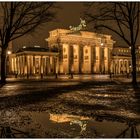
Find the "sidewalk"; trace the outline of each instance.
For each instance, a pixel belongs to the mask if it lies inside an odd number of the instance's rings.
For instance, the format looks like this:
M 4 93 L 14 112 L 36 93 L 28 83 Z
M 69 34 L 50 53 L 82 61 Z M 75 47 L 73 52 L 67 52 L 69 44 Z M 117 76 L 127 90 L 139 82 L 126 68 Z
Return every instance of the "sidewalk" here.
M 71 75 L 59 75 L 58 74 L 57 79 L 55 75 L 47 76 L 43 76 L 43 78 L 39 77 L 41 76 L 35 77 L 31 77 L 31 76 L 28 78 L 26 77 L 10 78 L 5 79 L 9 82 L 16 81 L 14 82 L 23 81 L 34 81 L 32 80 L 39 81 L 72 81 L 79 80 L 77 81 L 92 80 L 110 80 L 109 75 L 92 74 L 83 74 L 79 75 L 77 74 L 73 74 L 71 78 Z
M 113 80 L 117 82 L 119 84 L 123 84 L 121 83 L 125 84 L 123 83 L 127 84 L 131 84 L 132 80 L 132 78 L 119 77 L 115 78 L 117 77 L 113 78 Z M 137 78 L 137 82 L 140 83 L 140 78 Z
M 7 78 L 6 80 L 9 82 L 32 82 L 37 81 L 40 82 L 38 81 L 42 82 L 42 81 L 46 82 L 44 81 L 49 82 L 54 82 L 71 81 L 69 82 L 76 81 L 91 81 L 89 80 L 94 81 L 109 81 L 116 82 L 118 84 L 131 84 L 132 78 L 130 77 L 131 78 L 123 77 L 112 77 L 111 79 L 109 75 L 93 74 L 85 74 L 77 75 L 79 74 L 74 74 L 72 79 L 70 75 L 58 75 L 56 79 L 55 75 L 49 76 L 44 76 L 41 80 L 41 77 L 37 76 L 39 77 L 29 77 L 27 80 L 27 77 L 25 77 L 19 78 L 21 77 L 15 78 Z M 140 77 L 136 79 L 138 80 L 136 81 L 140 82 Z M 0 83 L 0 87 L 2 86 Z

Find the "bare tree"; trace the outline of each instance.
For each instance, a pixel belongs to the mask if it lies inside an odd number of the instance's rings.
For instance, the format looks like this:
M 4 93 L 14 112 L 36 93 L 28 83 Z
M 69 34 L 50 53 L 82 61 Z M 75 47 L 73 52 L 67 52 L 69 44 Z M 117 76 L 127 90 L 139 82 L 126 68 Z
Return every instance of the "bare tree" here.
M 119 37 L 125 41 L 129 48 L 130 47 L 131 47 L 132 65 L 132 83 L 134 86 L 137 85 L 136 74 L 136 48 L 139 31 L 140 21 L 140 3 L 138 2 L 117 2 L 107 3 L 103 2 L 105 3 L 90 3 L 86 5 L 88 7 L 85 12 L 85 17 L 90 24 L 91 22 L 93 26 L 97 29 L 105 28 L 113 32 L 119 36 Z
M 6 71 L 5 67 L 6 63 L 6 53 L 8 46 L 9 42 L 22 36 L 32 31 L 37 27 L 42 24 L 53 20 L 55 14 L 53 10 L 54 6 L 54 3 L 50 2 L 1 2 L 0 5 L 1 10 L 0 17 L 1 15 L 0 24 L 0 28 L 1 52 L 1 83 L 3 83 L 3 85 L 6 81 Z

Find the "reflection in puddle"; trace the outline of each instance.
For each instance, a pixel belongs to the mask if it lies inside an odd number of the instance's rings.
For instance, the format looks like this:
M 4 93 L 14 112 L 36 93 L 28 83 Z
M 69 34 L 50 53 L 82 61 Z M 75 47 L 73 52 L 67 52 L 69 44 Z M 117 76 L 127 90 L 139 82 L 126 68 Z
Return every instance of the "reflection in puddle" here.
M 136 137 L 136 138 L 140 136 L 140 125 L 137 125 L 133 123 L 129 124 L 125 123 L 102 120 L 99 121 L 94 119 L 82 116 L 78 116 L 65 114 L 55 114 L 44 112 L 29 112 L 25 111 L 20 113 L 16 116 L 20 115 L 21 116 L 14 120 L 15 123 L 20 122 L 21 117 L 22 119 L 22 123 L 16 124 L 16 128 L 22 129 L 24 131 L 29 132 L 32 136 L 33 137 L 54 138 L 113 138 L 117 137 L 121 138 L 126 137 L 124 138 Z M 24 122 L 23 120 L 25 117 Z
M 78 116 L 71 115 L 65 114 L 49 114 L 50 116 L 50 120 L 58 123 L 71 122 L 72 121 L 79 120 L 83 121 L 81 120 L 89 120 L 89 118 L 88 117 Z
M 29 112 L 24 112 L 24 115 L 29 115 L 32 120 L 32 122 L 27 126 L 24 127 L 25 131 L 28 126 L 28 128 L 29 131 L 29 128 L 34 128 L 36 132 L 35 133 L 40 136 L 38 137 L 53 138 L 114 138 L 118 136 L 119 137 L 124 137 L 128 138 L 132 136 L 132 128 L 128 127 L 131 128 L 125 134 L 125 136 L 120 134 L 129 126 L 125 123 L 115 122 L 103 120 L 102 121 L 98 121 L 87 117 L 70 115 L 66 114 L 51 114 L 44 112 L 32 112 L 29 114 L 27 113 Z M 136 135 L 133 137 L 137 137 L 138 137 L 140 130 L 140 126 L 136 126 L 137 128 L 137 136 Z

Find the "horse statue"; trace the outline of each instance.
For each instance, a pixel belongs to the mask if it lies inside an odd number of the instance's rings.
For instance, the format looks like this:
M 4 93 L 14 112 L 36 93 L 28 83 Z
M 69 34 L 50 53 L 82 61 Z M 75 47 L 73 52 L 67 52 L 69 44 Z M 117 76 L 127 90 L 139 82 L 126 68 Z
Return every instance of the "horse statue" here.
M 86 21 L 80 18 L 80 23 L 77 27 L 71 26 L 69 26 L 70 30 L 74 32 L 77 31 L 79 31 L 86 27 Z

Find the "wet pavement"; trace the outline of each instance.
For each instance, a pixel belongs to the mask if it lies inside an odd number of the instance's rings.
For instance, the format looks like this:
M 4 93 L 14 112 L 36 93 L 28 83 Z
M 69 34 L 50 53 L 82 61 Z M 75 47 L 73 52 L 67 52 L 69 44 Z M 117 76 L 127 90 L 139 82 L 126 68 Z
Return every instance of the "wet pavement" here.
M 37 80 L 32 79 L 28 80 L 20 80 L 9 79 L 8 83 L 0 89 L 0 124 L 4 126 L 9 125 L 12 129 L 12 127 L 29 133 L 31 137 L 54 138 L 107 138 L 124 137 L 128 138 L 140 136 L 140 89 L 135 89 L 129 84 L 122 84 L 110 79 L 106 76 L 102 77 L 100 76 L 94 77 L 90 77 L 76 77 L 73 79 L 64 78 L 60 78 L 56 80 L 48 79 L 50 80 Z

